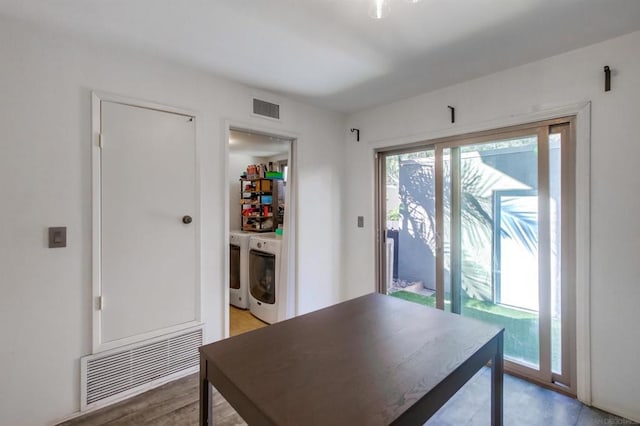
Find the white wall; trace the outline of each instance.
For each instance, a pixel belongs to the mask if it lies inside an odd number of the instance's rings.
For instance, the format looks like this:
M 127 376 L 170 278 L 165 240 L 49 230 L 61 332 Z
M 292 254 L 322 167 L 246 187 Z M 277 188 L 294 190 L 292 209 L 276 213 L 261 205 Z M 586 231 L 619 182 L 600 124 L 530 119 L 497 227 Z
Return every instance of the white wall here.
M 373 148 L 431 139 L 485 128 L 490 122 L 581 102 L 592 101 L 591 202 L 591 307 L 592 401 L 595 406 L 640 421 L 640 370 L 637 357 L 640 352 L 640 328 L 637 323 L 640 300 L 640 264 L 634 256 L 640 251 L 640 198 L 637 191 L 640 186 L 640 147 L 638 121 L 640 114 L 640 31 L 632 34 L 579 50 L 352 115 L 347 120 L 347 128 L 361 128 L 362 140 L 358 144 L 352 136 L 347 137 L 347 190 L 344 198 L 346 223 L 344 249 L 346 256 L 344 297 L 351 298 L 374 290 L 373 187 Z M 603 65 L 610 65 L 614 71 L 611 92 L 604 93 Z M 455 105 L 457 123 L 452 125 L 447 105 Z M 365 215 L 365 229 L 358 229 L 355 225 L 357 215 Z
M 287 153 L 284 153 L 265 158 L 266 164 L 270 163 L 268 162 L 273 162 L 275 166 L 275 164 L 276 162 L 284 160 L 288 160 L 289 155 L 288 151 Z
M 281 124 L 250 116 L 252 89 L 135 52 L 94 44 L 0 19 L 0 190 L 0 375 L 0 425 L 43 425 L 79 410 L 79 359 L 91 351 L 91 215 L 90 90 L 100 90 L 197 111 L 197 133 L 201 164 L 203 287 L 205 333 L 207 342 L 223 337 L 224 254 L 225 202 L 225 119 L 272 128 L 298 134 L 299 241 L 299 310 L 304 313 L 338 301 L 340 270 L 340 187 L 343 159 L 344 122 L 341 115 L 283 99 Z M 46 249 L 46 227 L 68 225 L 68 248 Z

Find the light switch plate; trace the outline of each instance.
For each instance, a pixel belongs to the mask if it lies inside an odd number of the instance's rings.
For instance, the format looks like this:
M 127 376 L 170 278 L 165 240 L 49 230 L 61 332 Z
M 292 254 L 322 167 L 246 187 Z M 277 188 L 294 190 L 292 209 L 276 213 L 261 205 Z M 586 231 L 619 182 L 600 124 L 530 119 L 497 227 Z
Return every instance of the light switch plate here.
M 48 227 L 49 244 L 49 248 L 62 248 L 67 246 L 67 227 Z
M 359 228 L 363 228 L 364 226 L 364 216 L 358 216 L 357 219 L 357 225 Z

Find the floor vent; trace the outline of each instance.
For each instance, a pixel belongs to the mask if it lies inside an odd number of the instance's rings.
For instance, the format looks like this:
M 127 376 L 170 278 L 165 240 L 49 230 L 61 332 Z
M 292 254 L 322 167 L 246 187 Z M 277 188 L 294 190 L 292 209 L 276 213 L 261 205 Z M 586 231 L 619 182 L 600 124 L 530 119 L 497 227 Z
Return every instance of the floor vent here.
M 280 105 L 255 98 L 253 100 L 253 112 L 254 114 L 273 119 L 280 120 Z
M 118 398 L 126 394 L 132 394 L 152 383 L 198 366 L 199 362 L 198 347 L 202 345 L 202 328 L 197 330 L 144 344 L 124 350 L 117 350 L 104 354 L 93 355 L 82 358 L 83 381 L 82 398 L 82 407 L 86 409 L 98 403 Z

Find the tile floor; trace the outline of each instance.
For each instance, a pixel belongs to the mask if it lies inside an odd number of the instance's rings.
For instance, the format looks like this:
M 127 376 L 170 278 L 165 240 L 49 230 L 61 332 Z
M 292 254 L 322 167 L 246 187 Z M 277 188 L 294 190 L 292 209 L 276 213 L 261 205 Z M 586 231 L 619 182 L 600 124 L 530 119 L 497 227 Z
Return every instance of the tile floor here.
M 124 426 L 152 425 L 157 426 L 194 426 L 198 424 L 198 376 L 194 374 L 114 405 L 68 422 L 63 426 L 95 426 L 99 425 Z M 567 426 L 634 425 L 638 424 L 584 405 L 574 399 L 537 386 L 520 379 L 505 375 L 504 386 L 504 426 Z M 490 370 L 485 368 L 475 376 L 427 422 L 425 426 L 465 426 L 490 425 Z M 216 392 L 214 396 L 215 424 L 223 426 L 235 426 L 246 425 L 243 421 L 228 403 Z
M 629 425 L 635 425 L 639 424 L 584 405 L 577 400 L 550 390 L 545 389 L 524 380 L 504 374 L 504 426 L 562 426 Z M 427 426 L 477 426 L 490 425 L 490 368 L 485 368 L 477 374 L 426 423 Z

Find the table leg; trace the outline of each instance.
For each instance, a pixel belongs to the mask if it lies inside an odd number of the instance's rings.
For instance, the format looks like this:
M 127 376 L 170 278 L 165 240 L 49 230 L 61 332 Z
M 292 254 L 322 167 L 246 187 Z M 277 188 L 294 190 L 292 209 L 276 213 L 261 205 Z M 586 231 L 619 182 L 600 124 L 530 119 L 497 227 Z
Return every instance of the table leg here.
M 210 386 L 209 382 L 207 378 L 207 364 L 205 359 L 201 356 L 200 363 L 199 383 L 200 393 L 200 426 L 207 426 L 211 424 L 211 419 L 210 414 L 211 410 L 210 391 Z
M 497 337 L 497 346 L 495 355 L 492 359 L 491 368 L 491 373 L 492 377 L 491 384 L 491 422 L 492 426 L 503 426 L 503 375 L 504 371 L 503 350 L 503 331 Z

